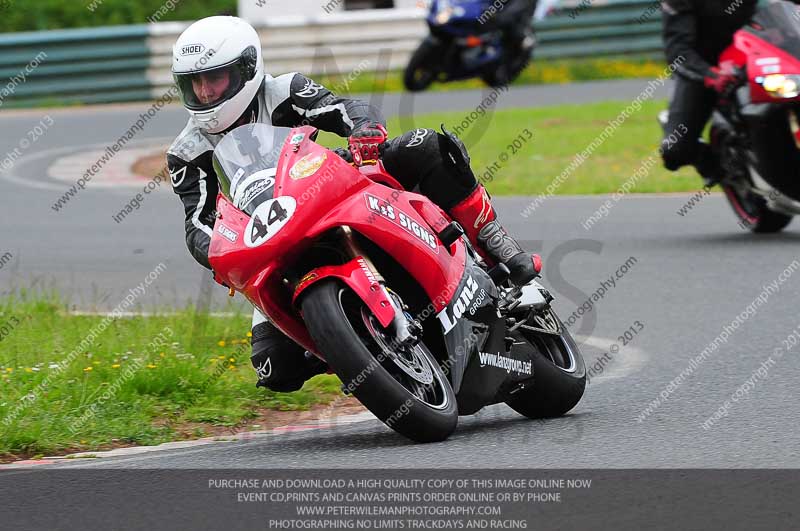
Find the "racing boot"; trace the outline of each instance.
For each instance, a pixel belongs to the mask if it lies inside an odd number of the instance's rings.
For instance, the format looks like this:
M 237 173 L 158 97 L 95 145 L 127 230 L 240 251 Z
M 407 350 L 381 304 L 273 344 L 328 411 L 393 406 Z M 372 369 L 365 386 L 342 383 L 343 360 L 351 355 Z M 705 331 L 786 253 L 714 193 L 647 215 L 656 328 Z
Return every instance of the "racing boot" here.
M 704 142 L 699 142 L 696 160 L 694 166 L 703 179 L 705 188 L 710 188 L 721 182 L 724 173 L 720 161 L 718 154 L 714 152 L 713 148 L 708 144 Z
M 478 184 L 477 188 L 467 197 L 449 211 L 450 216 L 461 225 L 470 241 L 479 253 L 487 262 L 491 266 L 501 263 L 505 264 L 510 271 L 510 281 L 517 286 L 524 286 L 537 277 L 541 269 L 541 259 L 539 255 L 526 253 L 514 238 L 510 236 L 498 221 L 487 191 L 482 185 Z

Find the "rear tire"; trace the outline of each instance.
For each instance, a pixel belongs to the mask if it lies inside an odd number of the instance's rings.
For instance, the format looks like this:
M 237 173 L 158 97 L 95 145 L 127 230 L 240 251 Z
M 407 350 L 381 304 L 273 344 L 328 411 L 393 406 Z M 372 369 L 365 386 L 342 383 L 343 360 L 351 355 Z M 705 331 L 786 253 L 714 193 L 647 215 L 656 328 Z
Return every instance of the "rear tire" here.
M 577 345 L 569 332 L 554 312 L 550 310 L 550 315 L 561 331 L 560 336 L 522 332 L 520 334 L 535 352 L 532 356 L 533 372 L 533 381 L 531 386 L 512 395 L 506 402 L 512 409 L 531 419 L 559 417 L 565 414 L 576 406 L 584 394 L 586 383 L 586 373 L 584 360 Z
M 501 88 L 508 85 L 514 81 L 530 63 L 532 59 L 531 51 L 526 51 L 518 50 L 513 58 L 509 59 L 505 58 L 494 69 L 486 71 L 480 76 L 484 83 L 493 88 Z
M 731 185 L 722 185 L 727 199 L 740 221 L 740 225 L 755 233 L 773 233 L 780 232 L 792 221 L 793 217 L 770 210 L 765 200 L 759 196 L 749 193 L 745 198 Z
M 394 430 L 416 442 L 433 442 L 445 440 L 457 427 L 458 413 L 455 395 L 449 382 L 432 354 L 420 342 L 420 364 L 429 362 L 423 371 L 431 370 L 432 383 L 425 385 L 417 383 L 416 392 L 429 398 L 429 404 L 408 389 L 415 386 L 415 381 L 400 369 L 397 363 L 385 355 L 361 316 L 365 305 L 351 290 L 334 280 L 322 280 L 309 289 L 302 302 L 304 320 L 313 339 L 330 366 L 343 382 L 343 388 L 352 388 L 352 394 L 377 417 Z

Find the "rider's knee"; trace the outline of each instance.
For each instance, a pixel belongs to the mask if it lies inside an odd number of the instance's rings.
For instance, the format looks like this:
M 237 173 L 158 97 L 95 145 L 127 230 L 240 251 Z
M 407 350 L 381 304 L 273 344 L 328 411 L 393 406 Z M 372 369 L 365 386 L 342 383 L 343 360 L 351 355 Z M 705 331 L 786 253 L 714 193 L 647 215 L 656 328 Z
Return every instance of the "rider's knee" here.
M 437 145 L 437 133 L 435 130 L 427 128 L 418 128 L 408 131 L 402 135 L 401 135 L 399 144 L 401 148 L 414 149 L 425 152 Z
M 446 210 L 456 204 L 469 194 L 477 186 L 477 180 L 470 166 L 470 160 L 466 147 L 458 137 L 445 129 L 441 133 L 433 129 L 417 128 L 391 140 L 384 150 L 384 164 L 387 170 L 401 178 L 405 176 L 415 176 L 422 192 L 442 208 Z
M 432 158 L 436 156 L 438 151 L 437 132 L 431 129 L 420 128 L 409 131 L 384 143 L 381 148 L 381 155 L 386 169 L 400 178 L 420 175 L 426 173 L 432 163 Z
M 262 323 L 253 327 L 251 343 L 252 347 L 251 362 L 256 372 L 260 385 L 277 392 L 289 392 L 299 390 L 307 379 L 307 370 L 304 357 L 304 349 L 285 336 L 270 323 Z
M 444 128 L 444 125 L 442 128 L 443 133 L 437 133 L 438 149 L 438 154 L 447 170 L 449 174 L 453 176 L 462 189 L 473 189 L 477 183 L 477 179 L 471 167 L 471 160 L 466 147 L 462 140 L 456 135 Z
M 304 385 L 306 380 L 302 378 L 286 379 L 275 378 L 273 379 L 269 379 L 263 380 L 263 386 L 274 392 L 288 393 L 300 390 Z

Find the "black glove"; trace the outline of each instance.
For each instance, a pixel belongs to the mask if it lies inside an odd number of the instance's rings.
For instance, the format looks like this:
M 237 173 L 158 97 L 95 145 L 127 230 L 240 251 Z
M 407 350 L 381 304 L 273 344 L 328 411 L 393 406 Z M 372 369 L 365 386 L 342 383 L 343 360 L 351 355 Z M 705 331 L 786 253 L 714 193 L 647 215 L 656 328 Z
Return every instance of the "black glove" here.
M 336 147 L 333 151 L 348 163 L 351 164 L 353 163 L 353 159 L 352 155 L 350 151 L 346 149 L 341 147 Z

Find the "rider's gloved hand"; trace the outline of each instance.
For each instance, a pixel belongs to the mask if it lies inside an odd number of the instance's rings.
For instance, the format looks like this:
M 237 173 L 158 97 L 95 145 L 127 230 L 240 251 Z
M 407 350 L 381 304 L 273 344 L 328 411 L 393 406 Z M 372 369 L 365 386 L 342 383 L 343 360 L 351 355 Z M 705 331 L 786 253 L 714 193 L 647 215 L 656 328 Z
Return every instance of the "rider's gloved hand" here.
M 737 84 L 738 80 L 738 74 L 732 64 L 728 63 L 720 67 L 711 67 L 704 79 L 704 85 L 715 90 L 718 94 L 725 94 Z
M 353 132 L 349 138 L 349 149 L 353 159 L 353 163 L 357 166 L 364 164 L 373 164 L 377 162 L 380 156 L 379 147 L 382 144 L 388 139 L 388 134 L 386 129 L 382 124 L 373 122 L 365 125 Z

